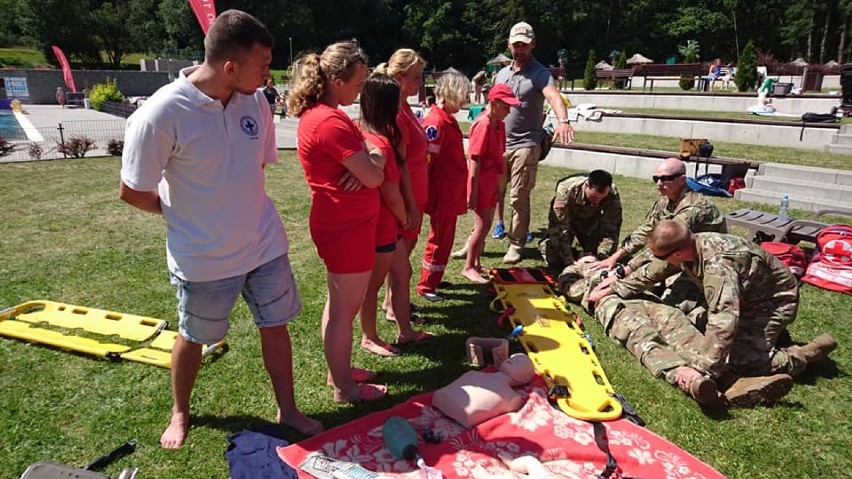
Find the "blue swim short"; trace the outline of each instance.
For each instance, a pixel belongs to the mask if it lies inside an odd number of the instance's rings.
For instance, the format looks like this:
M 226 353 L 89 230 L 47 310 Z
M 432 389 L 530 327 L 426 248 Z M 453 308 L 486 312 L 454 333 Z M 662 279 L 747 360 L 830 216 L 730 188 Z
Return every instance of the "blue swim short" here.
M 288 258 L 285 254 L 243 275 L 213 281 L 199 282 L 186 281 L 170 273 L 170 282 L 176 289 L 179 317 L 179 333 L 186 339 L 194 343 L 211 344 L 224 339 L 229 328 L 229 317 L 240 293 L 251 310 L 256 325 L 260 328 L 274 327 L 287 324 L 291 319 L 298 315 L 301 309 L 301 301 Z

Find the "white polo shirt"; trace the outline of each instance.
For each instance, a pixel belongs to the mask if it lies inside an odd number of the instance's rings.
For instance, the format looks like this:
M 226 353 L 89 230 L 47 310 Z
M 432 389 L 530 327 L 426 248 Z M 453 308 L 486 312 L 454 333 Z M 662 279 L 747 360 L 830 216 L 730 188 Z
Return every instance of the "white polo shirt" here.
M 265 98 L 259 90 L 253 96 L 234 93 L 226 106 L 202 93 L 186 78 L 197 66 L 181 70 L 178 80 L 158 90 L 128 119 L 122 160 L 121 181 L 136 191 L 159 191 L 163 213 L 167 226 L 167 258 L 170 271 L 187 281 L 211 281 L 244 274 L 288 252 L 288 243 L 283 224 L 271 200 L 265 192 L 265 178 L 262 165 L 278 161 L 272 118 Z

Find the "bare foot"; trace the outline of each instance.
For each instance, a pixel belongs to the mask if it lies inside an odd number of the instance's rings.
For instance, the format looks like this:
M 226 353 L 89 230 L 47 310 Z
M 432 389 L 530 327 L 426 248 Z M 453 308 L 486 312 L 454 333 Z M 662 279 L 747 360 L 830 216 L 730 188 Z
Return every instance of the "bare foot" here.
M 186 413 L 173 413 L 168 426 L 160 438 L 160 443 L 163 448 L 170 449 L 177 449 L 181 447 L 185 441 L 187 435 L 189 424 L 189 415 Z
M 475 269 L 466 269 L 461 272 L 463 277 L 477 284 L 484 284 L 488 283 L 488 280 L 482 277 L 480 273 Z
M 370 340 L 362 339 L 361 345 L 361 349 L 376 355 L 384 357 L 393 357 L 399 354 L 400 351 L 391 344 L 381 341 L 379 342 Z
M 355 367 L 351 367 L 352 379 L 357 383 L 365 383 L 370 382 L 375 380 L 378 376 L 376 372 L 368 369 Z M 333 385 L 333 382 L 330 373 L 328 373 L 327 378 L 327 385 Z
M 286 416 L 282 416 L 281 410 L 279 408 L 276 418 L 276 422 L 294 429 L 305 435 L 312 436 L 320 433 L 324 431 L 323 425 L 318 421 L 303 415 L 301 412 L 297 411 Z
M 387 392 L 387 387 L 383 385 L 369 384 L 357 384 L 355 388 L 348 394 L 343 394 L 343 392 L 335 389 L 333 400 L 338 403 L 349 402 L 363 402 L 380 400 L 386 396 Z

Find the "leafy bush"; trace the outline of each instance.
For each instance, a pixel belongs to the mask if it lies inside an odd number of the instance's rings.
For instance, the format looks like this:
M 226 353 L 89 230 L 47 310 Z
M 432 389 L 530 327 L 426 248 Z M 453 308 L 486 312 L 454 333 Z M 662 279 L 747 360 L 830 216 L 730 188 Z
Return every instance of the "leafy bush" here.
M 121 156 L 123 152 L 124 141 L 121 139 L 110 139 L 107 146 L 107 151 L 110 155 L 115 156 Z
M 99 83 L 94 85 L 91 90 L 89 95 L 89 99 L 93 108 L 100 111 L 105 101 L 111 101 L 121 103 L 125 102 L 125 98 L 119 89 L 114 79 L 107 78 L 105 83 Z
M 40 160 L 42 157 L 44 152 L 42 147 L 37 143 L 33 142 L 28 145 L 28 156 L 33 160 Z
M 8 156 L 9 155 L 16 150 L 16 146 L 5 139 L 0 135 L 0 157 Z
M 63 143 L 61 142 L 57 142 L 57 151 L 73 158 L 81 158 L 85 157 L 86 153 L 96 147 L 95 141 L 85 136 L 73 136 Z
M 740 57 L 740 61 L 735 76 L 734 81 L 737 86 L 739 92 L 748 92 L 755 87 L 757 82 L 757 61 L 755 49 L 753 44 L 750 40 L 745 47 Z
M 686 45 L 678 46 L 679 52 L 685 57 L 685 63 L 693 63 L 699 59 L 700 46 L 696 40 L 688 40 Z M 684 90 L 688 91 L 695 87 L 695 78 L 691 75 L 682 75 L 678 85 Z
M 586 63 L 583 85 L 585 90 L 593 90 L 597 87 L 596 70 L 596 59 L 595 50 L 590 50 L 588 59 Z

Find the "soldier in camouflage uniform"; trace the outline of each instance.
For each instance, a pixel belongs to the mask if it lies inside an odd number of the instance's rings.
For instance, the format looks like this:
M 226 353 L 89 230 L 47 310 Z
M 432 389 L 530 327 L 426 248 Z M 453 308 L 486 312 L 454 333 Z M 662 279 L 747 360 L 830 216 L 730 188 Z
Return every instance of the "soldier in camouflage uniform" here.
M 647 235 L 654 225 L 663 220 L 670 219 L 678 219 L 684 222 L 693 233 L 704 232 L 727 233 L 723 215 L 712 201 L 699 193 L 689 189 L 686 182 L 686 166 L 680 159 L 671 157 L 664 160 L 658 164 L 652 177 L 660 197 L 652 206 L 643 223 L 633 232 L 624 239 L 618 249 L 609 257 L 599 262 L 597 266 L 611 269 L 623 258 L 634 255 L 645 246 Z M 627 271 L 635 270 L 650 259 L 650 254 L 646 252 L 630 261 Z
M 594 170 L 587 176 L 574 176 L 562 180 L 557 184 L 556 193 L 549 213 L 547 234 L 538 247 L 543 257 L 550 268 L 560 270 L 565 266 L 573 263 L 575 259 L 574 242 L 578 243 L 582 253 L 589 253 L 603 259 L 613 253 L 618 241 L 622 220 L 622 207 L 618 191 L 612 184 L 612 177 L 608 172 L 601 170 Z
M 791 272 L 776 258 L 751 242 L 735 236 L 713 233 L 692 234 L 684 223 L 676 220 L 663 220 L 648 233 L 647 246 L 656 259 L 624 278 L 598 288 L 589 294 L 588 301 L 612 312 L 611 299 L 600 301 L 614 292 L 623 298 L 635 297 L 656 283 L 680 272 L 700 288 L 706 302 L 706 323 L 695 327 L 685 316 L 674 313 L 675 309 L 644 308 L 651 320 L 631 318 L 629 313 L 620 320 L 656 325 L 659 335 L 634 332 L 623 340 L 627 348 L 635 353 L 658 348 L 661 342 L 683 359 L 687 365 L 674 370 L 674 383 L 694 396 L 697 388 L 692 383 L 716 385 L 712 381 L 726 376 L 797 375 L 809 364 L 823 360 L 837 345 L 831 335 L 821 335 L 806 345 L 780 349 L 775 346 L 779 335 L 795 320 L 798 306 L 798 284 Z M 749 378 L 746 386 L 735 384 L 724 394 L 730 403 L 751 405 L 776 399 L 783 385 L 792 386 L 792 379 L 777 380 L 773 391 L 749 389 L 755 385 L 766 386 L 766 378 Z M 668 376 L 669 355 L 666 360 L 639 359 L 655 373 Z M 611 318 L 599 317 L 603 323 L 617 321 L 620 317 L 614 313 Z M 609 331 L 632 330 L 608 324 Z

